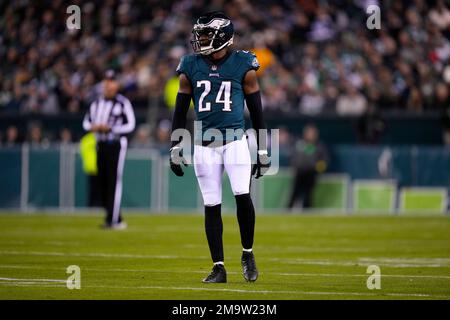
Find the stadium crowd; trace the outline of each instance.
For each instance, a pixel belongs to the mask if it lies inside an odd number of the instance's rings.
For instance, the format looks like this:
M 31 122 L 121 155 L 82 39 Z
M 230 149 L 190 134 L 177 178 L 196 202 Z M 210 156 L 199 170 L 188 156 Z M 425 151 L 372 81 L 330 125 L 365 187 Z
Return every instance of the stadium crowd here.
M 181 56 L 191 51 L 190 42 L 192 25 L 198 15 L 208 10 L 223 9 L 231 18 L 236 29 L 235 44 L 238 49 L 252 50 L 257 54 L 262 67 L 258 72 L 262 88 L 264 108 L 277 112 L 295 112 L 313 116 L 325 113 L 357 116 L 375 110 L 406 110 L 416 114 L 430 109 L 441 113 L 450 105 L 450 6 L 444 1 L 406 0 L 400 1 L 342 0 L 332 1 L 296 0 L 274 1 L 225 0 L 136 1 L 126 0 L 86 1 L 76 0 L 68 2 L 60 0 L 42 1 L 21 0 L 1 2 L 0 10 L 0 113 L 39 114 L 84 113 L 89 103 L 99 92 L 102 73 L 107 67 L 119 70 L 119 79 L 123 90 L 138 110 L 149 113 L 149 119 L 160 109 L 163 118 L 170 117 L 170 99 L 167 87 L 175 75 L 175 70 Z M 371 3 L 381 6 L 381 30 L 369 30 L 366 26 L 367 14 L 366 9 Z M 81 30 L 66 29 L 67 7 L 70 3 L 81 7 Z

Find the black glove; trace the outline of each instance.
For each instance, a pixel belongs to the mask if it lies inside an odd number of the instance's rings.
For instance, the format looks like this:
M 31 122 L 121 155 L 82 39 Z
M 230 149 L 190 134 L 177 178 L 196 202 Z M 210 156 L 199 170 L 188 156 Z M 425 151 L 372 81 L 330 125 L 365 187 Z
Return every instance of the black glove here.
M 255 175 L 255 179 L 257 179 L 262 176 L 269 170 L 270 166 L 270 159 L 266 150 L 259 150 L 257 156 L 257 163 L 253 165 L 252 174 L 252 176 Z
M 184 173 L 181 166 L 182 163 L 186 167 L 187 165 L 186 161 L 182 154 L 182 148 L 178 146 L 175 146 L 170 149 L 170 167 L 174 174 L 178 176 L 182 176 L 185 174 Z

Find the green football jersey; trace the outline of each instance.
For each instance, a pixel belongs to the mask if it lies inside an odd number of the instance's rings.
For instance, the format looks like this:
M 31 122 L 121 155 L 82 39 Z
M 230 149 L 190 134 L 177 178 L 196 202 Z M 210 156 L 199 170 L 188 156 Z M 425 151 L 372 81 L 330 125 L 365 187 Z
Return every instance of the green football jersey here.
M 202 121 L 202 134 L 209 129 L 217 129 L 221 131 L 223 136 L 225 137 L 227 129 L 245 129 L 244 110 L 244 97 L 243 82 L 245 74 L 250 70 L 258 70 L 259 66 L 258 60 L 253 53 L 246 51 L 229 51 L 225 57 L 215 64 L 205 56 L 193 54 L 183 56 L 176 70 L 178 74 L 184 73 L 192 85 L 194 105 L 197 121 Z M 196 141 L 197 139 L 200 132 L 196 132 Z

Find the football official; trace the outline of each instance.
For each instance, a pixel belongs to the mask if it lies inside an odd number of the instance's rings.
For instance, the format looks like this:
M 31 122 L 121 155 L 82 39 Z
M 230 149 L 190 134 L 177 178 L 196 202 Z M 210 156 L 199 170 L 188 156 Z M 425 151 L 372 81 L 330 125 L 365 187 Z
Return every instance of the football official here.
M 111 229 L 125 229 L 126 225 L 121 215 L 122 177 L 128 140 L 126 135 L 131 133 L 135 128 L 135 117 L 132 105 L 128 99 L 122 95 L 118 93 L 120 87 L 113 70 L 107 70 L 102 84 L 103 88 L 103 92 L 101 96 L 92 102 L 84 118 L 83 127 L 86 131 L 90 131 L 95 133 L 97 141 L 97 156 L 98 178 L 101 193 L 102 205 L 106 211 L 106 216 L 104 228 Z

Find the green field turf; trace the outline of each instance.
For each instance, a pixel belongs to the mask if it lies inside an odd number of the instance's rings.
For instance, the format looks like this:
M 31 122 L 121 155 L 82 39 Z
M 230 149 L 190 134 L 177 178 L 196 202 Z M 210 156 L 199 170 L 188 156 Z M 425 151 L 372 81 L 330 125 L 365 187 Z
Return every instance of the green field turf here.
M 228 273 L 228 284 L 201 284 L 201 280 L 210 270 L 211 264 L 203 227 L 203 217 L 199 215 L 146 215 L 126 214 L 129 228 L 123 231 L 105 231 L 98 228 L 102 216 L 89 214 L 69 215 L 21 214 L 1 214 L 0 219 L 0 299 L 450 299 L 450 217 L 422 217 L 287 215 L 263 215 L 257 217 L 256 237 L 254 249 L 260 277 L 256 283 L 246 283 L 241 275 L 240 258 L 241 250 L 237 223 L 234 215 L 225 215 L 224 223 L 225 262 Z M 81 290 L 66 289 L 66 268 L 69 264 L 81 267 Z M 374 264 L 381 268 L 381 290 L 367 290 L 367 267 Z

